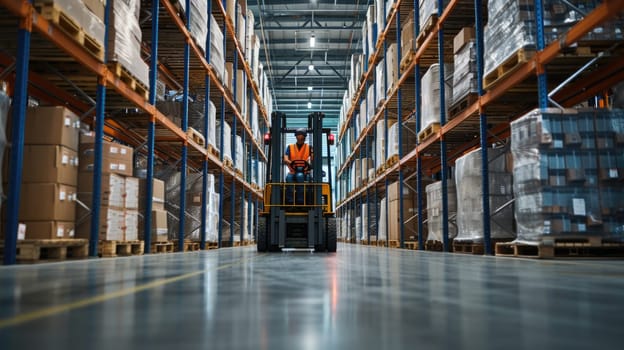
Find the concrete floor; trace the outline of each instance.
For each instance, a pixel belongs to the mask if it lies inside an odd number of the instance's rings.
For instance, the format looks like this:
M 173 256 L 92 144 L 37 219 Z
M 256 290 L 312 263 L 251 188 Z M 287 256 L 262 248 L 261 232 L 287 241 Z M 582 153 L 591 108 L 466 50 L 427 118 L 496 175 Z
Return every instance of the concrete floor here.
M 336 255 L 303 253 L 256 254 L 255 247 L 233 248 L 201 252 L 81 261 L 24 266 L 0 267 L 0 349 L 400 349 L 433 348 L 462 349 L 613 349 L 622 347 L 622 326 L 624 322 L 624 260 L 552 261 L 528 260 L 411 251 L 340 244 Z

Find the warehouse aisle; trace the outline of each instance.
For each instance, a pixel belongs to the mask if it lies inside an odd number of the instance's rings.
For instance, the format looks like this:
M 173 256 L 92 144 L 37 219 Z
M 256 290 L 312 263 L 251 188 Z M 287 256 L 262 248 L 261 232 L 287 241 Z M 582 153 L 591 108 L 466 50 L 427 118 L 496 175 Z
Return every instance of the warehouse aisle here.
M 0 268 L 0 348 L 5 349 L 215 349 L 359 349 L 436 348 L 457 349 L 550 348 L 618 348 L 621 344 L 621 326 L 624 319 L 624 261 L 541 261 L 421 252 L 341 244 L 336 255 L 303 253 L 257 254 L 254 247 L 227 249 L 181 254 L 158 255 Z

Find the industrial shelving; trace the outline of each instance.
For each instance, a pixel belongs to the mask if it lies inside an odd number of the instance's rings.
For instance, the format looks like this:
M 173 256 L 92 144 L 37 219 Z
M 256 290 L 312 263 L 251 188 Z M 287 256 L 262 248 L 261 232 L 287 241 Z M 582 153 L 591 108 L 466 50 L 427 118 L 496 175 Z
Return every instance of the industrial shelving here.
M 469 150 L 481 147 L 482 157 L 484 244 L 485 254 L 491 254 L 489 219 L 487 148 L 489 144 L 509 137 L 509 124 L 512 119 L 535 107 L 545 108 L 549 103 L 549 98 L 563 106 L 573 106 L 601 93 L 624 79 L 624 62 L 621 51 L 603 57 L 602 53 L 586 56 L 568 55 L 570 48 L 594 27 L 621 14 L 624 8 L 624 0 L 605 0 L 559 39 L 548 45 L 544 44 L 542 0 L 535 1 L 537 24 L 537 53 L 485 92 L 483 88 L 483 36 L 484 14 L 482 1 L 452 0 L 445 6 L 443 1 L 438 1 L 438 17 L 429 30 L 421 33 L 418 15 L 414 17 L 414 38 L 419 38 L 419 44 L 408 67 L 400 75 L 398 81 L 385 97 L 381 106 L 355 141 L 338 172 L 338 177 L 349 183 L 349 169 L 353 161 L 370 153 L 370 140 L 374 139 L 375 123 L 379 120 L 388 120 L 388 113 L 397 113 L 400 123 L 415 117 L 415 133 L 419 131 L 421 123 L 421 99 L 420 72 L 435 63 L 443 67 L 449 56 L 450 39 L 463 27 L 475 25 L 478 69 L 478 97 L 450 120 L 446 117 L 444 105 L 444 68 L 440 69 L 441 128 L 406 154 L 401 154 L 398 162 L 387 167 L 373 179 L 358 188 L 343 187 L 337 209 L 339 216 L 349 210 L 355 211 L 364 203 L 368 203 L 368 241 L 370 241 L 372 222 L 378 221 L 381 216 L 377 209 L 378 195 L 386 191 L 390 181 L 399 179 L 400 193 L 402 193 L 406 177 L 416 177 L 416 192 L 423 194 L 422 183 L 424 176 L 439 173 L 442 182 L 443 250 L 449 251 L 448 228 L 447 183 L 449 163 Z M 354 129 L 354 117 L 368 85 L 382 83 L 372 81 L 375 65 L 386 52 L 387 42 L 396 34 L 396 42 L 401 43 L 401 19 L 407 16 L 409 9 L 419 9 L 419 2 L 397 0 L 387 15 L 387 25 L 380 32 L 376 47 L 364 70 L 362 83 L 355 93 L 344 123 L 340 129 L 339 142 L 344 144 L 347 129 Z M 416 216 L 418 223 L 418 249 L 424 249 L 423 233 L 423 202 L 419 195 Z M 404 225 L 400 225 L 400 247 L 405 247 Z M 568 83 L 549 96 L 550 87 Z M 612 43 L 602 44 L 596 51 L 609 50 Z M 400 222 L 406 222 L 401 202 L 400 211 Z M 582 70 L 591 64 L 593 69 L 590 74 Z M 402 60 L 399 46 L 397 64 Z M 401 152 L 401 139 L 399 135 L 399 152 Z M 371 210 L 371 202 L 376 207 Z M 355 227 L 361 231 L 364 227 Z
M 219 79 L 210 63 L 210 30 L 208 30 L 206 53 L 202 53 L 190 34 L 189 25 L 190 10 L 183 21 L 171 1 L 142 1 L 142 8 L 149 8 L 150 19 L 142 23 L 143 34 L 151 43 L 151 47 L 142 42 L 142 53 L 150 67 L 149 98 L 135 87 L 121 81 L 97 55 L 105 57 L 106 43 L 101 49 L 102 53 L 94 54 L 42 16 L 29 1 L 1 0 L 0 7 L 6 10 L 1 17 L 1 30 L 4 38 L 10 39 L 1 43 L 0 63 L 4 66 L 1 77 L 7 76 L 15 69 L 13 105 L 13 135 L 5 236 L 5 263 L 14 263 L 18 221 L 25 114 L 28 95 L 46 102 L 65 106 L 79 115 L 83 121 L 92 121 L 96 137 L 96 166 L 94 172 L 94 187 L 98 189 L 101 182 L 101 152 L 104 135 L 137 148 L 135 154 L 140 153 L 147 159 L 147 198 L 152 198 L 155 156 L 161 161 L 181 169 L 179 249 L 183 251 L 184 235 L 186 171 L 202 172 L 202 188 L 201 249 L 205 248 L 205 239 L 207 175 L 209 168 L 219 176 L 220 210 L 222 215 L 226 189 L 231 199 L 231 208 L 234 213 L 235 202 L 234 197 L 239 195 L 253 203 L 257 209 L 263 194 L 251 184 L 252 172 L 259 179 L 258 168 L 252 161 L 266 161 L 266 156 L 261 145 L 244 119 L 239 106 L 242 101 L 237 101 Z M 222 151 L 218 156 L 196 142 L 187 134 L 188 122 L 188 103 L 191 93 L 200 100 L 202 91 L 206 106 L 204 114 L 208 114 L 207 101 L 213 100 L 218 112 L 217 120 L 232 122 L 232 135 L 241 135 L 245 149 L 248 172 L 242 176 L 224 165 Z M 263 132 L 268 122 L 268 113 L 236 36 L 237 23 L 232 23 L 225 10 L 224 1 L 208 1 L 208 24 L 212 13 L 223 31 L 225 56 L 234 62 L 234 73 L 239 66 L 244 70 L 247 79 L 245 96 L 257 103 Z M 167 86 L 182 91 L 183 120 L 180 128 L 156 108 L 156 84 L 160 75 Z M 89 256 L 97 256 L 100 197 L 97 193 L 93 199 Z M 144 211 L 145 252 L 149 254 L 151 225 L 151 200 Z M 133 109 L 133 114 L 123 113 L 118 118 L 112 111 Z M 232 214 L 229 222 L 233 240 L 235 218 Z M 223 227 L 220 219 L 218 242 L 220 247 Z M 161 45 L 159 39 L 167 38 L 167 45 Z M 105 24 L 108 36 L 108 15 L 105 16 Z M 207 138 L 207 122 L 202 135 Z M 15 33 L 15 24 L 19 22 L 19 31 Z M 107 1 L 106 14 L 112 5 Z M 248 214 L 253 212 L 250 204 Z

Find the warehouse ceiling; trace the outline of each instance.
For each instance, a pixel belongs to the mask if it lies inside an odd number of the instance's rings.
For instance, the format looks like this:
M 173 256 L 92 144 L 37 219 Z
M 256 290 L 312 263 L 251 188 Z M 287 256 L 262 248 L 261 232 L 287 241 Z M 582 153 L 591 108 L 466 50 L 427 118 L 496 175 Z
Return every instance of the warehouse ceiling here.
M 326 116 L 325 126 L 331 127 L 336 130 L 344 93 L 347 88 L 350 71 L 350 60 L 352 54 L 361 52 L 361 30 L 368 5 L 373 0 L 247 0 L 247 6 L 253 11 L 256 24 L 255 30 L 261 41 L 260 59 L 264 66 L 274 98 L 274 109 L 287 113 L 289 127 L 303 126 L 307 124 L 307 115 L 314 111 L 323 111 Z M 314 36 L 315 43 L 312 48 L 310 40 Z

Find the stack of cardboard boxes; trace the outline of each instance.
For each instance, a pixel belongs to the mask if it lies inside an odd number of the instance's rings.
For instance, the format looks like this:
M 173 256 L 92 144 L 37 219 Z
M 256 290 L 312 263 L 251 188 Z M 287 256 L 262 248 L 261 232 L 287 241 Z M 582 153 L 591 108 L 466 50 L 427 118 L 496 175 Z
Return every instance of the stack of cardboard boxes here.
M 78 144 L 80 123 L 78 118 L 75 114 L 63 107 L 38 107 L 28 109 L 26 118 L 23 171 L 19 215 L 19 221 L 26 225 L 25 239 L 51 239 L 74 238 L 74 232 L 76 187 L 78 180 Z
M 164 207 L 165 201 L 165 185 L 163 181 L 158 179 L 153 179 L 151 223 L 151 242 L 163 242 L 168 240 L 167 212 Z M 139 211 L 142 215 L 145 212 L 147 180 L 143 179 L 139 179 Z M 142 216 L 139 220 L 139 228 L 138 237 L 140 240 L 144 240 L 144 233 L 143 229 L 144 225 Z
M 99 235 L 99 240 L 116 241 L 130 241 L 138 239 L 139 179 L 131 177 L 133 170 L 133 149 L 119 144 L 103 141 L 102 162 L 102 182 L 99 190 L 101 197 Z M 78 198 L 87 208 L 91 206 L 94 191 L 93 184 L 93 173 L 95 165 L 95 137 L 91 134 L 85 134 L 80 137 L 79 155 L 80 165 L 78 179 Z M 76 207 L 77 225 L 77 236 L 81 238 L 90 238 L 90 231 L 91 211 L 80 205 Z

